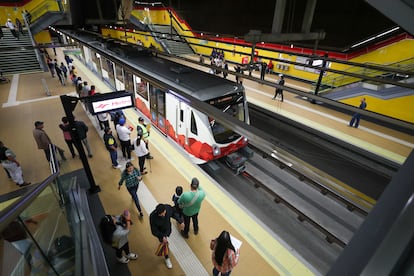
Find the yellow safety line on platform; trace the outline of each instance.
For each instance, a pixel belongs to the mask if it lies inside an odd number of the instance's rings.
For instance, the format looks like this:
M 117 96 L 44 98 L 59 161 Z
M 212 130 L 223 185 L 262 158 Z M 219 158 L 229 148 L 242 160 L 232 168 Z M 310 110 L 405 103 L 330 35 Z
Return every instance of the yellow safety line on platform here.
M 213 180 L 203 172 L 190 161 L 189 158 L 181 154 L 169 155 L 165 154 L 179 150 L 166 141 L 165 137 L 155 131 L 151 133 L 151 145 L 155 146 L 177 169 L 189 182 L 193 177 L 197 177 L 200 181 L 206 194 L 206 199 L 239 233 L 276 271 L 283 275 L 312 275 L 316 274 L 305 265 L 306 261 L 302 260 L 299 256 L 295 256 L 294 250 L 285 245 L 282 241 L 279 241 L 267 231 L 256 220 L 246 213 L 233 198 L 229 197 L 223 190 L 213 183 Z M 132 115 L 133 110 L 126 110 L 125 114 L 129 121 L 136 121 L 136 116 Z

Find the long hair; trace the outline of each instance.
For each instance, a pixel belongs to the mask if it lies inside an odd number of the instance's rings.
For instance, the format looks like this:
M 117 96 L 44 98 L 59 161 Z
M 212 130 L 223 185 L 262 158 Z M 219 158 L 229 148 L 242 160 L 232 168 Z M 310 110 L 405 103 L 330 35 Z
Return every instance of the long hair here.
M 230 235 L 227 231 L 222 231 L 218 238 L 216 239 L 215 254 L 215 259 L 217 263 L 217 264 L 221 266 L 223 262 L 224 256 L 228 249 L 235 251 L 235 249 L 231 242 Z

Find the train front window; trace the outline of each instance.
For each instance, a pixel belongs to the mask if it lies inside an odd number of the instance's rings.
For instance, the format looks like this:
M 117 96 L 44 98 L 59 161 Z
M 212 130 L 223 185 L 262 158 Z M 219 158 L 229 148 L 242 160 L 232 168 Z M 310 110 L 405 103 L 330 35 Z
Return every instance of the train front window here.
M 236 133 L 232 130 L 226 127 L 219 122 L 209 116 L 209 120 L 213 135 L 217 143 L 229 143 L 234 141 L 240 137 L 240 135 Z M 244 122 L 244 112 L 243 103 L 237 103 L 235 104 L 221 105 L 220 108 L 222 111 Z

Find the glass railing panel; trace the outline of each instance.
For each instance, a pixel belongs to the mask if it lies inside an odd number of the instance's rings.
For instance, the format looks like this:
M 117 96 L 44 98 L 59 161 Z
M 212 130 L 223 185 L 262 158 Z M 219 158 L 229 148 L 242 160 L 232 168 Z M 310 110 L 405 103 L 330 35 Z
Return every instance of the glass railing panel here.
M 29 273 L 32 275 L 56 275 L 64 273 L 66 275 L 74 275 L 74 243 L 69 225 L 66 217 L 65 210 L 61 208 L 60 199 L 54 184 L 45 188 L 33 202 L 19 215 L 18 219 L 12 222 L 2 233 L 2 244 L 1 248 L 3 264 L 7 263 L 8 265 L 6 274 L 2 270 L 2 275 L 25 275 Z M 10 236 L 10 232 L 14 234 Z

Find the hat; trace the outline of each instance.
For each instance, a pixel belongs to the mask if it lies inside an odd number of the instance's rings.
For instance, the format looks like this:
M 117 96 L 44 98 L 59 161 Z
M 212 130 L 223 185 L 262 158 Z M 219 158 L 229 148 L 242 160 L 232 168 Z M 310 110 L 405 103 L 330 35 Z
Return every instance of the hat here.
M 162 213 L 166 210 L 166 208 L 164 204 L 158 204 L 155 209 L 155 210 L 158 215 Z
M 139 121 L 144 121 L 143 117 L 139 117 L 138 120 Z
M 34 123 L 35 127 L 36 127 L 44 124 L 45 123 L 41 121 L 37 121 Z
M 125 123 L 125 119 L 124 118 L 120 118 L 119 123 L 120 125 L 124 125 Z

